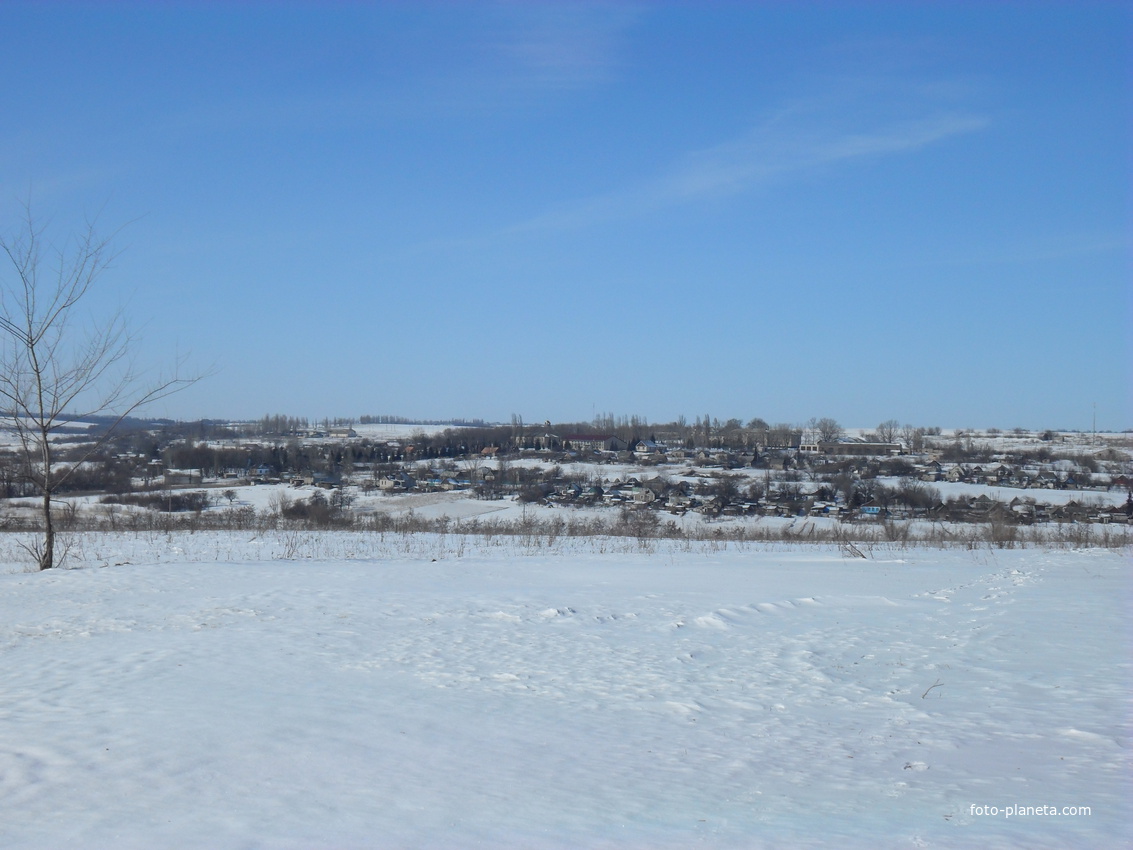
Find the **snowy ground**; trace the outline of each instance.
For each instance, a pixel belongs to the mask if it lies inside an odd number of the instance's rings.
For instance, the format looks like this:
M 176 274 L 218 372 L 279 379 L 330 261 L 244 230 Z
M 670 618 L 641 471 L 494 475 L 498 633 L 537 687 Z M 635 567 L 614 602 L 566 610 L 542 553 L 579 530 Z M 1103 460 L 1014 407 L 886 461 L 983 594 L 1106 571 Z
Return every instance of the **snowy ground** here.
M 650 552 L 633 552 L 634 541 L 570 540 L 550 552 L 522 542 L 322 533 L 85 536 L 77 541 L 73 561 L 101 567 L 22 574 L 11 534 L 0 538 L 0 846 L 7 848 L 742 847 L 1120 847 L 1133 840 L 1129 760 L 1130 582 L 1128 552 L 893 550 L 862 561 L 828 549 L 652 543 Z M 1089 806 L 1090 815 L 1004 815 L 1009 806 Z M 973 814 L 972 806 L 999 806 L 999 816 Z
M 954 498 L 975 498 L 982 495 L 1006 505 L 1016 498 L 1052 505 L 1065 505 L 1072 500 L 1082 504 L 1094 504 L 1105 507 L 1124 504 L 1127 498 L 1127 492 L 1121 488 L 1109 490 L 1092 489 L 1066 490 L 998 486 L 944 481 L 925 485 L 938 491 L 942 500 Z M 904 479 L 879 477 L 878 482 L 890 487 L 899 487 Z

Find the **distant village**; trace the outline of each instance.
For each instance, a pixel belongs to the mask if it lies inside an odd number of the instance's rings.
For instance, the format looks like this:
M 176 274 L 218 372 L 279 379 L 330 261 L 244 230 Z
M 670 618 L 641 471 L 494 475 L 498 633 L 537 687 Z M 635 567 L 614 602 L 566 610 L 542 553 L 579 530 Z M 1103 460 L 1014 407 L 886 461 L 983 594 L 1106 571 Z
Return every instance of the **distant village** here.
M 239 487 L 271 484 L 339 493 L 334 502 L 344 509 L 357 497 L 453 492 L 484 500 L 512 499 L 522 503 L 564 509 L 606 507 L 717 519 L 748 517 L 826 517 L 845 522 L 915 520 L 1025 524 L 1056 522 L 1128 524 L 1133 513 L 1133 449 L 1129 435 L 1012 431 L 951 431 L 883 423 L 876 433 L 848 433 L 831 420 L 813 420 L 808 427 L 768 426 L 761 421 L 720 423 L 706 418 L 691 425 L 650 426 L 616 419 L 609 428 L 477 424 L 445 428 L 371 423 L 324 423 L 321 428 L 286 419 L 272 423 L 169 423 L 132 429 L 115 437 L 100 457 L 84 461 L 85 470 L 71 479 L 75 493 L 104 493 L 106 500 L 164 510 L 202 509 L 209 499 L 172 499 L 172 491 L 212 491 L 211 504 L 225 503 L 217 494 Z M 29 495 L 21 483 L 17 455 L 10 452 L 0 470 L 0 486 L 8 499 Z M 81 447 L 82 433 L 68 437 Z
M 486 499 L 514 493 L 524 500 L 549 504 L 625 506 L 681 514 L 692 511 L 708 516 L 832 516 L 843 520 L 928 519 L 957 522 L 1004 521 L 1027 523 L 1051 521 L 1129 522 L 1133 508 L 1124 452 L 1102 452 L 1113 461 L 1029 461 L 969 463 L 941 461 L 931 449 L 910 457 L 899 443 L 846 439 L 785 446 L 757 446 L 754 451 L 671 446 L 646 438 L 630 443 L 612 434 L 578 433 L 559 437 L 549 434 L 523 438 L 510 454 L 495 446 L 481 449 L 481 459 L 498 462 L 476 465 L 467 477 L 453 477 L 431 467 L 416 477 L 405 469 L 379 476 L 376 487 L 389 491 L 473 488 Z M 1022 492 L 1005 502 L 983 493 L 945 499 L 930 485 L 941 482 L 1014 488 Z M 553 465 L 532 475 L 508 467 L 505 458 L 546 460 Z M 1122 505 L 1106 505 L 1090 497 L 1090 491 L 1109 492 L 1116 490 L 1127 495 Z M 1078 491 L 1082 497 L 1049 502 L 1041 496 L 1044 490 Z M 641 467 L 637 474 L 602 476 L 602 466 Z M 565 472 L 563 464 L 597 467 L 581 474 Z M 1111 464 L 1121 470 L 1114 473 L 1091 471 Z

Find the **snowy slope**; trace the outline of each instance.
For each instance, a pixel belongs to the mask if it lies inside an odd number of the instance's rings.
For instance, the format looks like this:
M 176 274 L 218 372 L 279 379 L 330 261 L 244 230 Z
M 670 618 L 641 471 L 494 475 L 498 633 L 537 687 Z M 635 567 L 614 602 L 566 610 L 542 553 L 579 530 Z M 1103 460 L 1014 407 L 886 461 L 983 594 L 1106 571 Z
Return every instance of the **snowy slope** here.
M 574 551 L 534 553 L 517 545 L 434 561 L 419 557 L 279 561 L 253 555 L 266 541 L 218 535 L 174 535 L 160 541 L 103 537 L 82 551 L 119 566 L 0 576 L 0 845 L 7 848 L 734 847 L 1116 847 L 1130 844 L 1128 557 L 1117 552 L 909 551 L 889 560 L 845 560 L 835 550 L 665 546 L 644 554 Z M 1090 806 L 1090 816 L 978 817 L 972 805 Z

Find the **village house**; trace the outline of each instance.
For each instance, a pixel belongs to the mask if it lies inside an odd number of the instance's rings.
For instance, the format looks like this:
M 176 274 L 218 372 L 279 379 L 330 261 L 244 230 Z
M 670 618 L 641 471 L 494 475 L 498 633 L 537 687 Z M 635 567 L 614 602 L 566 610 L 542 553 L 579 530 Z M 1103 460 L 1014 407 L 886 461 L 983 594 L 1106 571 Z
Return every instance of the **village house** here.
M 261 463 L 248 469 L 247 476 L 250 483 L 264 483 L 270 480 L 273 475 L 273 470 L 269 465 Z
M 563 437 L 563 447 L 582 452 L 599 452 L 604 451 L 611 452 L 626 451 L 628 447 L 627 443 L 615 435 L 605 434 L 570 434 Z
M 638 505 L 648 505 L 655 501 L 657 497 L 653 490 L 645 486 L 632 487 L 631 496 L 633 502 Z
M 937 460 L 932 460 L 927 463 L 917 468 L 918 478 L 923 481 L 930 482 L 939 482 L 945 478 L 942 464 Z
M 652 440 L 640 439 L 633 444 L 632 448 L 632 452 L 636 460 L 643 463 L 664 463 L 667 459 L 665 450 L 659 444 Z
M 415 489 L 416 485 L 416 480 L 404 472 L 395 472 L 382 476 L 379 480 L 378 485 L 380 489 L 387 492 L 406 491 Z
M 957 464 L 948 469 L 945 478 L 948 482 L 953 483 L 966 482 L 971 478 L 968 470 L 964 465 Z

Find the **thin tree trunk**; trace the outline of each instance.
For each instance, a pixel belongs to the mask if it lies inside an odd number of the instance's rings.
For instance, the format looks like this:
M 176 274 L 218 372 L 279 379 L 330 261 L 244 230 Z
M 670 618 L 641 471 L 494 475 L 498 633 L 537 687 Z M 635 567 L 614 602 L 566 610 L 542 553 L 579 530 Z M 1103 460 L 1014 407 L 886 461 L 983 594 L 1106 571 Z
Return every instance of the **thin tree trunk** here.
M 44 540 L 43 546 L 40 556 L 40 571 L 51 569 L 54 565 L 54 554 L 55 532 L 52 516 L 51 505 L 54 486 L 52 464 L 52 452 L 49 440 L 50 432 L 41 425 L 40 431 L 41 447 L 41 453 L 43 465 L 43 484 Z
M 51 494 L 50 490 L 45 490 L 43 507 L 45 523 L 44 542 L 39 565 L 41 571 L 51 569 L 54 565 L 54 554 L 55 532 L 51 511 Z

